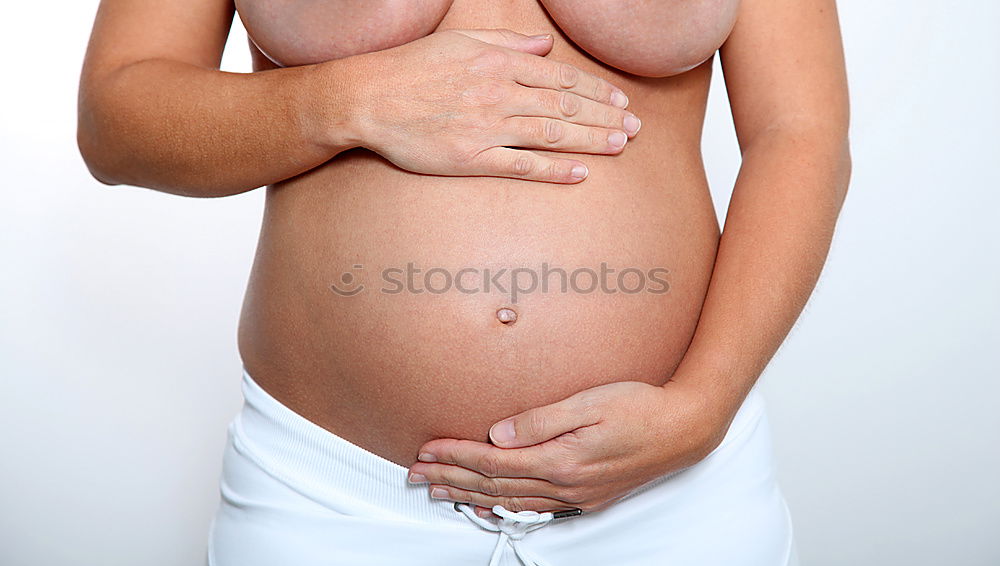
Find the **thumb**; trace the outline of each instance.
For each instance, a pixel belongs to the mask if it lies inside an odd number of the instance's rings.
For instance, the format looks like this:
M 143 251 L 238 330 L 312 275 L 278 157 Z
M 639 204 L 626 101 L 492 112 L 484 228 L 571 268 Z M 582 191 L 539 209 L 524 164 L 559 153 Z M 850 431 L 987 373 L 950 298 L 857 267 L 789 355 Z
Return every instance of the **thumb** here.
M 595 416 L 590 404 L 582 392 L 550 405 L 530 409 L 493 425 L 489 432 L 490 441 L 498 447 L 507 448 L 523 447 L 541 443 L 581 427 L 596 424 L 600 419 Z
M 457 29 L 451 30 L 476 40 L 535 55 L 543 56 L 551 50 L 553 43 L 553 38 L 551 34 L 546 34 L 531 36 L 521 34 L 508 29 Z

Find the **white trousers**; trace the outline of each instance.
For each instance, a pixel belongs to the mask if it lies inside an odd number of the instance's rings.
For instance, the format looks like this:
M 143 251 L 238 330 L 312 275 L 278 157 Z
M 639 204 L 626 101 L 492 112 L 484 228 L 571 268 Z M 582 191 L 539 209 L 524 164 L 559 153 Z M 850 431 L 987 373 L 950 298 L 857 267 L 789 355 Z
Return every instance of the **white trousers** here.
M 553 517 L 552 513 L 521 512 L 516 515 L 498 507 L 504 517 L 480 520 L 467 506 L 430 498 L 426 485 L 407 483 L 407 470 L 317 426 L 271 397 L 243 371 L 244 406 L 229 426 L 220 485 L 221 501 L 209 534 L 208 559 L 209 566 L 471 565 L 517 566 L 659 565 L 682 566 L 779 566 L 798 565 L 789 511 L 775 479 L 769 430 L 761 394 L 753 388 L 719 447 L 698 464 L 653 481 L 604 510 L 570 517 Z

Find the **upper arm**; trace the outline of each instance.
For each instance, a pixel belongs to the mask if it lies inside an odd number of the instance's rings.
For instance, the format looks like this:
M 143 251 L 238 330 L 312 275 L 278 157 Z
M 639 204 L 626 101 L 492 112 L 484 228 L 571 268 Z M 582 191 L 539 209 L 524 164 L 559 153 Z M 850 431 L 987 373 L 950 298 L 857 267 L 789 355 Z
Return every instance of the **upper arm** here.
M 761 131 L 777 128 L 808 129 L 846 140 L 849 122 L 848 90 L 842 43 L 835 0 L 742 0 L 737 21 L 730 36 L 720 49 L 720 57 L 740 147 L 744 148 Z
M 208 68 L 218 68 L 232 22 L 234 10 L 232 0 L 101 0 L 95 20 L 83 65 L 80 87 L 85 87 L 95 80 L 130 64 L 147 59 L 168 59 Z

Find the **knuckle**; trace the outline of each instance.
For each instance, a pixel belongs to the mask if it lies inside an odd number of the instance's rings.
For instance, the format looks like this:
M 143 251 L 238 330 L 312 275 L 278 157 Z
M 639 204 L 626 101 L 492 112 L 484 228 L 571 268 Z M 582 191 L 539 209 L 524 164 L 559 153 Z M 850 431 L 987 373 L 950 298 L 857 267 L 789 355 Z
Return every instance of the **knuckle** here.
M 568 63 L 562 63 L 559 65 L 558 76 L 559 83 L 562 88 L 570 88 L 575 87 L 579 79 L 579 72 L 575 67 Z
M 502 102 L 508 98 L 510 94 L 509 86 L 497 81 L 490 81 L 483 89 L 483 94 L 486 101 L 495 104 Z
M 566 166 L 561 161 L 551 160 L 545 168 L 546 179 L 555 180 L 561 180 L 570 177 L 570 167 Z
M 495 166 L 495 164 L 491 163 L 487 160 L 481 157 L 481 151 L 472 145 L 453 148 L 449 155 L 452 155 L 453 162 L 459 167 L 458 171 L 468 171 L 477 168 Z
M 587 139 L 590 147 L 595 148 L 604 148 L 607 144 L 607 136 L 604 131 L 596 128 L 589 128 L 587 132 Z
M 558 120 L 550 119 L 546 119 L 544 127 L 544 133 L 546 142 L 552 144 L 556 143 L 562 139 L 564 131 L 563 126 Z
M 569 487 L 561 489 L 559 499 L 568 503 L 572 503 L 579 508 L 579 505 L 575 505 L 586 501 L 586 494 L 584 489 L 580 487 Z
M 527 140 L 534 142 L 545 138 L 545 128 L 542 119 L 530 118 L 520 120 L 518 125 L 520 134 Z
M 488 454 L 481 456 L 476 464 L 476 468 L 485 476 L 492 478 L 500 476 L 500 466 L 498 460 L 492 454 Z
M 562 92 L 559 96 L 559 110 L 566 116 L 573 116 L 579 112 L 581 105 L 579 98 L 575 95 L 569 92 Z
M 558 92 L 547 90 L 540 90 L 536 96 L 535 102 L 538 107 L 545 111 L 547 115 L 555 116 L 562 111 Z
M 545 430 L 545 424 L 544 417 L 540 411 L 529 411 L 528 415 L 524 422 L 524 425 L 528 435 L 533 438 L 537 437 L 543 434 Z
M 526 504 L 520 500 L 515 498 L 507 497 L 503 497 L 501 500 L 501 504 L 504 508 L 513 513 L 517 513 L 528 510 Z
M 576 431 L 569 431 L 557 437 L 554 441 L 568 453 L 574 453 L 583 447 L 583 441 Z
M 447 156 L 447 160 L 456 163 L 472 164 L 478 162 L 482 162 L 483 158 L 480 154 L 483 147 L 479 139 L 483 135 L 468 135 L 464 136 L 456 136 L 451 139 L 446 139 L 447 136 L 441 136 L 436 147 L 438 147 L 442 156 Z M 467 129 L 472 130 L 476 127 L 469 125 Z
M 519 155 L 513 162 L 511 166 L 511 172 L 516 175 L 523 176 L 530 175 L 533 169 L 533 164 L 531 159 L 526 155 Z
M 600 408 L 605 405 L 605 399 L 601 398 L 603 396 L 596 395 L 594 390 L 585 390 L 579 394 L 579 405 L 577 410 L 581 412 L 585 416 L 592 418 L 596 418 L 598 416 Z
M 494 497 L 501 496 L 501 488 L 500 483 L 495 477 L 485 477 L 478 481 L 478 492 Z
M 498 30 L 502 39 L 508 44 L 516 45 L 524 39 L 524 35 L 513 30 L 508 28 L 502 28 Z
M 484 47 L 473 58 L 470 65 L 470 70 L 485 72 L 491 72 L 504 69 L 511 64 L 511 57 L 506 51 L 498 47 Z
M 467 103 L 474 105 L 496 105 L 502 103 L 510 95 L 507 86 L 498 81 L 488 81 L 474 85 L 463 92 L 463 95 Z
M 550 474 L 550 479 L 555 483 L 560 485 L 569 486 L 577 485 L 581 475 L 578 467 L 572 461 L 565 461 L 559 463 L 552 467 Z

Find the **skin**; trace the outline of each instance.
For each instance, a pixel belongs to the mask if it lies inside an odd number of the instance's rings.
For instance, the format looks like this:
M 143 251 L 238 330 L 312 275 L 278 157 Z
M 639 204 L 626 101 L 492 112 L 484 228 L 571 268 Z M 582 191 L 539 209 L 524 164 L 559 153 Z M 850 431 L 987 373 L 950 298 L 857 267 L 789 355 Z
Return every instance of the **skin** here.
M 797 317 L 821 270 L 850 176 L 847 89 L 834 1 L 744 0 L 721 55 L 743 159 L 721 240 L 697 152 L 712 61 L 668 78 L 641 78 L 634 73 L 679 72 L 683 56 L 650 61 L 642 42 L 617 46 L 621 62 L 632 74 L 598 63 L 587 52 L 599 53 L 601 37 L 585 39 L 585 25 L 562 22 L 580 45 L 571 44 L 535 1 L 483 6 L 456 0 L 433 34 L 398 47 L 307 66 L 280 69 L 256 51 L 254 74 L 238 77 L 215 70 L 231 11 L 222 3 L 185 1 L 172 4 L 108 1 L 102 3 L 81 81 L 80 147 L 97 179 L 193 196 L 221 196 L 270 185 L 260 243 L 241 319 L 240 352 L 249 371 L 266 390 L 307 418 L 356 444 L 426 477 L 450 499 L 515 510 L 600 509 L 661 474 L 697 462 L 717 446 L 745 395 Z M 672 267 L 670 296 L 530 295 L 517 305 L 518 322 L 505 326 L 495 315 L 505 304 L 488 296 L 360 295 L 348 302 L 331 296 L 326 288 L 351 261 L 378 268 L 411 258 L 449 267 L 476 264 L 588 263 L 594 258 Z M 512 94 L 518 77 L 502 74 L 542 62 L 571 64 L 588 87 L 516 85 L 539 90 L 532 125 L 508 118 L 523 117 L 527 93 Z M 609 147 L 607 135 L 627 114 L 611 105 L 613 87 L 623 89 L 644 126 L 626 149 Z M 551 102 L 565 89 L 601 105 L 602 124 L 568 115 Z M 448 31 L 498 26 L 555 36 L 551 45 L 528 44 L 523 37 Z M 548 141 L 545 118 L 589 128 L 584 135 Z M 491 425 L 512 417 L 517 441 L 487 443 Z M 548 149 L 476 162 L 469 156 L 510 154 L 512 145 Z M 463 109 L 453 121 L 428 130 L 442 107 Z M 585 182 L 567 186 L 572 165 L 585 163 L 589 172 Z M 420 169 L 441 174 L 502 174 L 509 178 L 421 176 Z M 583 138 L 588 155 L 557 154 Z M 627 28 L 633 18 L 603 21 L 609 30 Z M 152 13 L 166 23 L 157 30 L 141 25 Z M 673 31 L 665 20 L 650 28 L 669 37 Z M 721 40 L 707 32 L 698 43 L 704 47 Z M 438 461 L 414 463 L 417 452 L 430 454 Z M 402 128 L 413 129 L 414 136 L 393 136 Z M 545 2 L 556 19 L 558 2 Z M 391 80 L 406 68 L 406 81 Z M 512 141 L 519 135 L 537 146 Z
M 849 183 L 851 163 L 848 139 L 849 106 L 840 30 L 834 1 L 744 0 L 734 31 L 720 51 L 744 162 L 736 183 L 704 307 L 692 343 L 671 379 L 661 388 L 635 384 L 614 384 L 584 391 L 559 402 L 520 413 L 491 427 L 492 444 L 453 439 L 437 439 L 420 447 L 421 459 L 437 463 L 418 463 L 409 469 L 448 499 L 474 503 L 482 516 L 497 503 L 512 511 L 579 508 L 586 512 L 598 511 L 659 476 L 700 461 L 720 443 L 740 404 L 797 319 L 819 276 Z M 511 440 L 498 438 L 497 431 L 512 428 L 517 432 Z
M 607 140 L 613 133 L 633 135 L 637 129 L 625 125 L 627 98 L 619 88 L 571 66 L 538 57 L 552 49 L 552 37 L 533 40 L 513 32 L 464 30 L 433 35 L 376 60 L 352 58 L 280 70 L 260 56 L 254 64 L 271 72 L 244 74 L 217 71 L 233 11 L 226 2 L 179 2 L 166 7 L 151 1 L 104 0 L 100 5 L 81 74 L 78 109 L 78 146 L 93 177 L 108 185 L 134 185 L 185 196 L 222 197 L 277 183 L 315 168 L 338 154 L 361 145 L 371 146 L 411 172 L 456 175 L 492 175 L 561 183 L 580 182 L 571 169 L 585 165 L 579 160 L 503 148 L 496 143 L 499 135 L 524 147 L 612 154 L 622 151 Z M 395 85 L 400 69 L 426 79 L 422 84 Z M 397 141 L 387 134 L 406 124 L 422 128 Z M 365 105 L 372 95 L 402 101 L 373 108 Z M 464 111 L 448 122 L 430 119 L 455 109 L 459 100 Z M 378 65 L 385 81 L 367 81 L 372 65 Z M 160 23 L 153 31 L 140 23 L 154 14 Z M 490 97 L 495 90 L 511 93 L 499 103 Z M 475 75 L 466 68 L 475 63 L 483 70 Z M 457 140 L 453 132 L 460 127 L 465 136 Z M 434 96 L 417 101 L 419 92 Z
M 740 2 L 732 0 L 624 0 L 609 2 L 602 0 L 540 0 L 550 15 L 575 43 L 584 48 L 590 55 L 609 65 L 636 75 L 651 77 L 671 76 L 693 69 L 711 57 L 728 36 L 735 22 Z M 598 20 L 603 25 L 593 25 Z M 643 38 L 637 43 L 634 38 Z
M 235 0 L 234 4 L 245 28 L 252 31 L 252 40 L 256 48 L 273 63 L 281 67 L 313 64 L 347 57 L 362 52 L 378 51 L 413 41 L 434 32 L 451 6 L 451 0 L 366 0 L 367 9 L 358 9 L 349 1 L 283 0 Z

